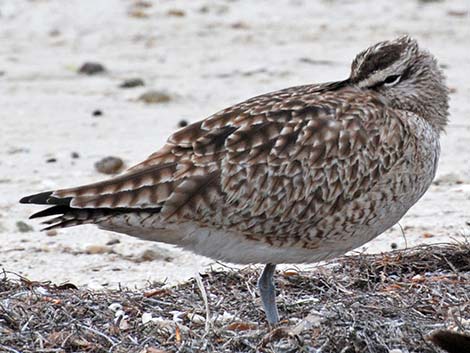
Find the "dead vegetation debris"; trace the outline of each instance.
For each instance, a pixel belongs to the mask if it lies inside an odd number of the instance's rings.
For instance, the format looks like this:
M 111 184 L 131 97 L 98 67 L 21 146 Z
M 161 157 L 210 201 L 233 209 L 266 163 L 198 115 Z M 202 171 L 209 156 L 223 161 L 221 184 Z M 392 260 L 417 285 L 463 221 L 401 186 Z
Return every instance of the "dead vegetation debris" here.
M 274 330 L 266 325 L 256 290 L 258 271 L 251 267 L 240 271 L 226 270 L 214 270 L 176 286 L 153 282 L 145 292 L 126 289 L 101 291 L 78 289 L 72 284 L 57 285 L 29 281 L 25 278 L 5 272 L 0 280 L 0 351 L 11 352 L 212 352 L 337 352 L 345 353 L 366 352 L 374 353 L 391 352 L 443 352 L 431 343 L 430 335 L 437 330 L 469 331 L 470 325 L 470 244 L 439 244 L 375 255 L 360 254 L 341 258 L 318 267 L 311 271 L 287 270 L 276 274 L 279 310 L 284 321 Z

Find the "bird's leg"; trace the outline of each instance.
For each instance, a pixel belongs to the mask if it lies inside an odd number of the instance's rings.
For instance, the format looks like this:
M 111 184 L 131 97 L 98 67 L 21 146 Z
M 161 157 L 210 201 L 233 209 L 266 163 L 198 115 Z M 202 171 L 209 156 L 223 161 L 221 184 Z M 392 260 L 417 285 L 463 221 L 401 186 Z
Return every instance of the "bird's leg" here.
M 274 275 L 276 265 L 267 263 L 258 281 L 258 286 L 263 306 L 266 316 L 268 323 L 271 325 L 278 323 L 279 317 L 277 308 L 276 303 L 276 297 L 275 288 L 273 282 L 273 273 Z

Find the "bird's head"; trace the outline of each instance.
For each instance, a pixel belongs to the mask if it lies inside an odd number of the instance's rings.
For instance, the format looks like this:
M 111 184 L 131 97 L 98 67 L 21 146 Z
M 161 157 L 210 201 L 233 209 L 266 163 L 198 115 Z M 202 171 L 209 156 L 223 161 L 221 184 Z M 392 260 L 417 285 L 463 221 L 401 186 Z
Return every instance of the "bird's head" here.
M 445 78 L 435 59 L 428 51 L 420 49 L 416 41 L 408 36 L 403 36 L 391 41 L 380 42 L 358 54 L 352 64 L 350 77 L 348 81 L 360 89 L 376 91 L 383 96 L 387 103 L 397 109 L 409 110 L 428 120 L 438 131 L 443 131 L 448 121 L 448 89 L 445 84 Z

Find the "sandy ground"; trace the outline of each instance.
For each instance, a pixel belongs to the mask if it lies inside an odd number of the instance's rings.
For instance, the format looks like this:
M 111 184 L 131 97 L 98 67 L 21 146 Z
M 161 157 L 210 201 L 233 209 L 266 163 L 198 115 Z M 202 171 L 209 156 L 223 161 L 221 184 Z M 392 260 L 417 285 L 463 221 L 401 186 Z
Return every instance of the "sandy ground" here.
M 0 0 L 0 196 L 0 267 L 26 276 L 33 280 L 67 281 L 92 287 L 124 285 L 141 287 L 148 281 L 166 279 L 171 282 L 187 278 L 197 271 L 202 271 L 213 261 L 166 246 L 137 240 L 85 226 L 63 230 L 53 237 L 39 231 L 41 225 L 26 218 L 36 207 L 17 204 L 18 199 L 27 194 L 100 180 L 107 177 L 95 172 L 94 162 L 110 154 L 122 157 L 129 166 L 138 162 L 162 145 L 168 135 L 176 130 L 179 119 L 194 121 L 251 96 L 294 85 L 343 79 L 348 75 L 350 63 L 356 53 L 375 42 L 408 32 L 437 56 L 444 67 L 451 89 L 451 120 L 446 135 L 442 137 L 442 154 L 436 182 L 422 199 L 400 222 L 405 234 L 396 226 L 367 245 L 367 251 L 387 251 L 394 242 L 401 248 L 425 242 L 438 242 L 463 238 L 470 233 L 470 38 L 469 1 L 374 1 L 304 1 L 300 0 L 268 1 L 211 1 L 207 0 L 142 2 L 127 0 L 96 1 L 92 0 Z M 151 89 L 167 92 L 172 98 L 170 102 L 150 105 L 138 101 L 137 96 Z M 82 76 L 75 72 L 84 61 L 98 61 L 107 67 L 108 73 L 97 76 Z M 141 77 L 147 86 L 133 89 L 117 88 L 123 79 Z M 20 232 L 17 221 L 23 221 L 35 228 L 32 232 Z M 91 115 L 97 108 L 104 113 L 100 116 Z M 121 242 L 113 245 L 105 245 L 116 238 Z M 81 158 L 72 159 L 72 152 L 77 152 Z M 45 162 L 55 157 L 56 163 Z

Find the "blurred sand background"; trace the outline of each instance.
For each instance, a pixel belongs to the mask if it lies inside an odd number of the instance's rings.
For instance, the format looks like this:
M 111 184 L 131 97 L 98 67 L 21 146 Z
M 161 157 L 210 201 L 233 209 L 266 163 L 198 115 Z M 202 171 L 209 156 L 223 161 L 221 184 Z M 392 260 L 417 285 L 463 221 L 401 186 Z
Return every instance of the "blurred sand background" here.
M 94 169 L 94 162 L 111 155 L 123 158 L 127 166 L 137 163 L 161 146 L 169 134 L 176 130 L 180 120 L 196 121 L 228 106 L 255 95 L 295 85 L 343 79 L 348 76 L 351 61 L 357 53 L 373 43 L 408 33 L 437 56 L 446 73 L 451 91 L 451 118 L 447 133 L 442 138 L 442 153 L 436 181 L 422 199 L 400 222 L 404 232 L 397 225 L 358 251 L 389 251 L 394 242 L 399 249 L 422 243 L 464 239 L 470 232 L 470 1 L 318 1 L 296 0 L 268 1 L 220 1 L 198 0 L 185 1 L 83 0 L 0 0 L 0 268 L 21 274 L 32 280 L 68 281 L 93 288 L 123 286 L 140 287 L 153 280 L 179 281 L 207 268 L 213 261 L 166 246 L 142 241 L 85 226 L 63 230 L 53 237 L 39 231 L 42 226 L 26 217 L 38 208 L 17 203 L 20 196 L 51 189 L 73 186 L 108 178 Z M 99 62 L 106 67 L 107 73 L 93 76 L 78 75 L 77 70 L 86 61 Z M 147 104 L 137 99 L 151 89 L 169 95 L 170 102 Z M 146 86 L 130 89 L 118 88 L 123 80 L 141 77 Z M 103 115 L 93 116 L 98 109 Z

